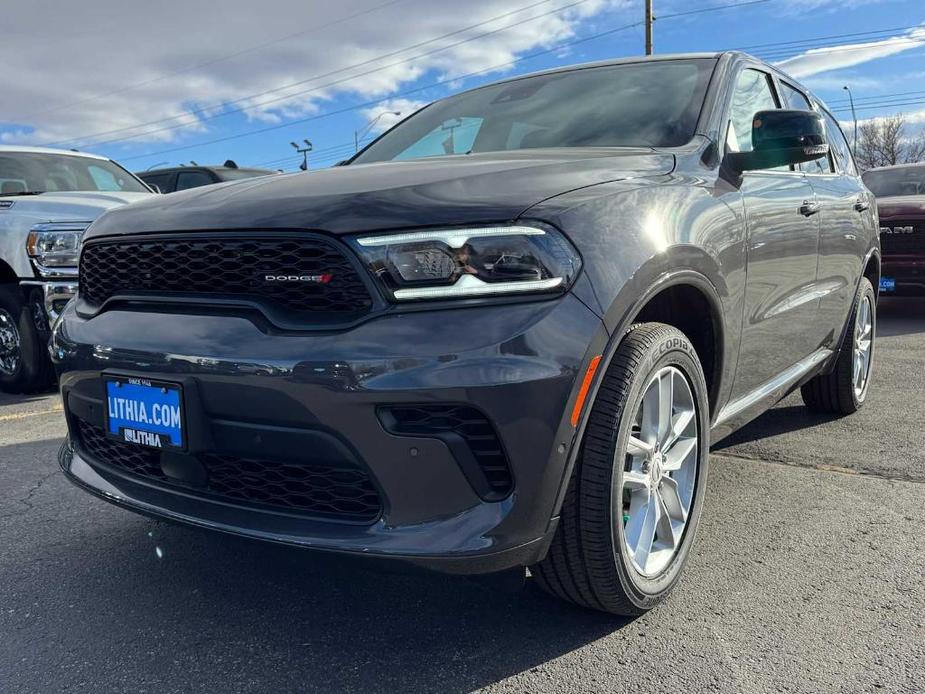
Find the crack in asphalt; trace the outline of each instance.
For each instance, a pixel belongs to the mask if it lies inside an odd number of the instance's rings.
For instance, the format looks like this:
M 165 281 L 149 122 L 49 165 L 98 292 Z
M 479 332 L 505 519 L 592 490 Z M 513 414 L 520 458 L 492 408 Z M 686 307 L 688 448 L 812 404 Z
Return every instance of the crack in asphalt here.
M 0 514 L 0 519 L 6 519 L 19 516 L 26 514 L 34 508 L 32 501 L 35 495 L 47 481 L 58 474 L 58 470 L 53 470 L 40 478 L 27 492 L 23 497 L 15 500 L 15 503 L 24 505 L 27 508 L 17 511 Z
M 864 468 L 852 468 L 823 463 L 817 464 L 811 464 L 795 462 L 782 459 L 766 458 L 757 458 L 739 454 L 711 452 L 711 456 L 718 458 L 727 458 L 731 460 L 777 465 L 781 466 L 862 477 L 867 477 L 896 482 L 906 482 L 920 484 L 925 484 L 925 479 L 907 475 L 892 475 Z

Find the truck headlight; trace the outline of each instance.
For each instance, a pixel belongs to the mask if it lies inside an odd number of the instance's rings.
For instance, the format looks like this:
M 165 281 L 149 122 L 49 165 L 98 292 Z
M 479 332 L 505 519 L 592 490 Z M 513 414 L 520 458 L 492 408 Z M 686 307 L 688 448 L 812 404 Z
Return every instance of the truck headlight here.
M 582 265 L 579 255 L 562 234 L 549 227 L 528 225 L 441 229 L 382 235 L 369 235 L 353 238 L 352 243 L 373 274 L 392 298 L 398 302 L 433 299 L 448 299 L 534 293 L 562 293 L 570 287 Z
M 27 253 L 40 273 L 44 276 L 60 268 L 68 268 L 77 269 L 81 239 L 88 224 L 52 223 L 35 226 L 27 236 Z

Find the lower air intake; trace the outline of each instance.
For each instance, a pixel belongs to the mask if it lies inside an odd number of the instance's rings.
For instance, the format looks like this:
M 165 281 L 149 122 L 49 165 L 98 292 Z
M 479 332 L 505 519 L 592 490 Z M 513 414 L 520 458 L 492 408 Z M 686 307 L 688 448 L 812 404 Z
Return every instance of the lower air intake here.
M 379 416 L 386 430 L 397 435 L 440 439 L 449 447 L 468 480 L 480 497 L 489 501 L 500 500 L 509 495 L 513 488 L 513 479 L 510 467 L 500 439 L 488 418 L 473 406 L 446 404 L 419 404 L 415 405 L 397 405 L 380 408 Z
M 199 454 L 196 458 L 208 475 L 203 485 L 196 487 L 177 483 L 163 471 L 160 451 L 120 442 L 107 437 L 102 429 L 78 419 L 79 448 L 96 462 L 165 487 L 175 486 L 186 491 L 245 505 L 359 523 L 372 523 L 379 517 L 382 507 L 380 496 L 365 471 L 354 467 L 337 467 L 291 462 L 267 461 L 213 453 Z

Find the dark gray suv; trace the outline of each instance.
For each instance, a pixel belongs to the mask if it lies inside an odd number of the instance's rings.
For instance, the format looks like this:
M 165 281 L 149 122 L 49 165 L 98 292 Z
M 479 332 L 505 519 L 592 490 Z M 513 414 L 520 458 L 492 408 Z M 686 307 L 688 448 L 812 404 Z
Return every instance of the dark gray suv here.
M 397 125 L 342 167 L 194 190 L 113 210 L 92 225 L 81 248 L 79 293 L 55 327 L 52 342 L 70 434 L 59 461 L 70 480 L 107 501 L 152 516 L 295 546 L 401 560 L 441 571 L 473 574 L 528 567 L 540 586 L 578 605 L 635 615 L 667 596 L 687 560 L 703 506 L 709 446 L 799 387 L 811 409 L 849 415 L 863 404 L 870 386 L 880 256 L 876 214 L 834 117 L 798 82 L 743 54 L 725 53 L 626 60 L 561 69 L 484 86 L 434 103 Z

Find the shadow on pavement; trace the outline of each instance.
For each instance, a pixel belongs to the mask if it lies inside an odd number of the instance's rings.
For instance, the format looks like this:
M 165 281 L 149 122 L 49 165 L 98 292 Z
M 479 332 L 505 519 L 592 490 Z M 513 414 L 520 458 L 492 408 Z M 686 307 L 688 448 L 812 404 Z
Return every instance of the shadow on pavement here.
M 38 401 L 46 399 L 51 395 L 55 393 L 56 389 L 50 389 L 42 392 L 23 394 L 19 394 L 7 393 L 0 391 L 0 407 L 15 405 Z
M 740 429 L 711 447 L 714 452 L 738 445 L 814 427 L 826 424 L 838 418 L 833 415 L 814 413 L 801 404 L 790 406 L 779 406 L 766 412 Z
M 38 516 L 23 515 L 0 532 L 7 549 L 0 561 L 0 643 L 0 659 L 18 663 L 13 691 L 57 691 L 73 676 L 93 683 L 93 691 L 140 691 L 186 691 L 191 682 L 197 691 L 469 691 L 541 665 L 627 626 L 627 620 L 573 607 L 544 594 L 533 584 L 516 593 L 496 591 L 473 579 L 424 573 L 395 565 L 306 551 L 152 521 L 105 504 L 54 477 L 46 484 L 57 489 L 53 503 L 44 493 Z M 3 455 L 21 456 L 27 452 L 10 445 Z
M 878 319 L 877 332 L 878 336 L 898 336 L 921 333 L 925 333 L 925 297 L 882 297 L 878 300 Z

